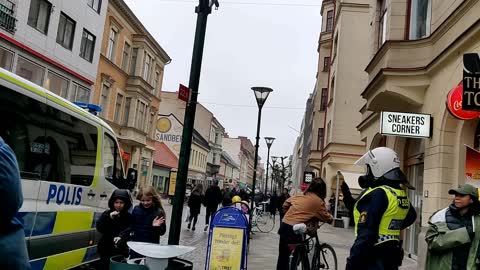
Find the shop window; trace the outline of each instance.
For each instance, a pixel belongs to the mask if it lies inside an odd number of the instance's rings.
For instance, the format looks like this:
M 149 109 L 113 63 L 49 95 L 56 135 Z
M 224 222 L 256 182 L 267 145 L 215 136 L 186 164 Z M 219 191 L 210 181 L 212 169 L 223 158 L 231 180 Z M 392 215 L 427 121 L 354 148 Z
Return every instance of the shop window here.
M 45 34 L 47 34 L 48 30 L 50 16 L 52 9 L 52 4 L 45 0 L 31 0 L 30 5 L 29 11 L 28 20 L 27 24 L 32 27 Z
M 14 56 L 14 53 L 2 47 L 0 47 L 0 67 L 9 71 L 13 70 L 12 69 L 13 60 Z
M 431 10 L 431 0 L 411 0 L 410 21 L 410 40 L 418 39 L 426 37 L 430 35 Z
M 67 79 L 62 77 L 51 71 L 48 71 L 47 75 L 47 79 L 45 84 L 45 88 L 46 88 L 52 92 L 65 98 L 68 98 L 68 85 L 69 83 Z
M 72 48 L 74 39 L 76 22 L 72 19 L 62 12 L 61 11 L 56 41 L 59 44 L 65 48 L 71 50 Z
M 19 57 L 17 61 L 16 74 L 38 85 L 43 85 L 43 81 L 45 72 L 45 68 L 42 66 L 36 64 L 27 60 L 22 57 Z
M 96 37 L 88 31 L 85 29 L 83 29 L 82 39 L 81 44 L 80 52 L 80 56 L 84 59 L 90 62 L 94 61 L 93 60 L 94 49 L 95 45 Z

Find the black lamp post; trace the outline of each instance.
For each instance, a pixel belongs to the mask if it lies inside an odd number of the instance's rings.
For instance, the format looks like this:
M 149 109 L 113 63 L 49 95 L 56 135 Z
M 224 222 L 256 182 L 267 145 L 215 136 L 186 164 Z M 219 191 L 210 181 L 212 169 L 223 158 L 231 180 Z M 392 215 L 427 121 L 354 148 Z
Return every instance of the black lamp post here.
M 266 173 L 265 186 L 265 190 L 264 194 L 267 194 L 268 182 L 269 165 L 269 161 L 270 155 L 269 157 L 270 152 L 270 148 L 273 143 L 273 141 L 276 139 L 272 137 L 265 137 L 265 139 L 267 146 L 268 150 L 267 155 L 267 166 Z
M 270 93 L 273 91 L 271 88 L 263 87 L 254 87 L 250 88 L 253 90 L 259 108 L 258 112 L 257 129 L 255 149 L 254 164 L 253 179 L 251 197 L 251 213 L 249 216 L 249 231 L 251 234 L 251 228 L 254 206 L 255 192 L 256 180 L 258 160 L 258 153 L 260 134 L 261 114 L 263 106 Z

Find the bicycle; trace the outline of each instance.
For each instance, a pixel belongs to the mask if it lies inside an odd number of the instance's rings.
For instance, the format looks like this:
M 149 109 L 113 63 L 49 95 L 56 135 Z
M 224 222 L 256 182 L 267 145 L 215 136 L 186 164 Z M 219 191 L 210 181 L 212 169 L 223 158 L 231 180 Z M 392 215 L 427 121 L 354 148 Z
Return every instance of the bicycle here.
M 269 212 L 265 213 L 264 209 L 266 205 L 267 204 L 262 204 L 265 206 L 261 207 L 255 207 L 254 216 L 252 220 L 252 227 L 256 226 L 260 232 L 266 233 L 270 232 L 274 229 L 275 225 L 275 218 L 268 213 Z
M 305 224 L 298 224 L 293 227 L 294 233 L 302 235 L 302 243 L 289 245 L 292 251 L 289 257 L 289 270 L 307 270 L 328 269 L 337 270 L 338 265 L 337 262 L 337 257 L 334 248 L 326 243 L 321 243 L 316 232 L 314 236 L 312 236 L 305 238 L 307 228 Z M 310 254 L 311 258 L 308 258 Z

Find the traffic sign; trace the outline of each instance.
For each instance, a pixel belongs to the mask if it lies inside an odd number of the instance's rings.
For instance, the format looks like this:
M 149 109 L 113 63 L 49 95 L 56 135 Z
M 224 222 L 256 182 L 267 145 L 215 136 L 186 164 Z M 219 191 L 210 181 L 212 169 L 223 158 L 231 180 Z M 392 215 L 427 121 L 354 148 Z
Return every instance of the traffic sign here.
M 189 103 L 190 95 L 191 90 L 187 87 L 181 84 L 179 86 L 178 99 L 182 100 Z

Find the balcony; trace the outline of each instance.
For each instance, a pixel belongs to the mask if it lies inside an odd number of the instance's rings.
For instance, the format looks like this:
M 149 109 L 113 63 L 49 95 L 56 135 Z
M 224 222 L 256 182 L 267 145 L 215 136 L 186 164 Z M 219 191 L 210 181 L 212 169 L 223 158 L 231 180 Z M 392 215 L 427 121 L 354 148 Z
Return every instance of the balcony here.
M 14 15 L 14 10 L 15 4 L 8 0 L 0 0 L 0 28 L 2 28 L 7 31 L 13 34 L 16 30 L 16 21 L 17 21 Z

